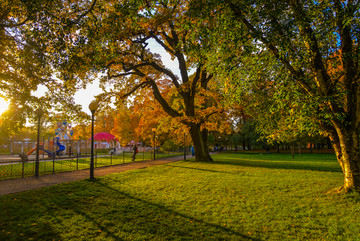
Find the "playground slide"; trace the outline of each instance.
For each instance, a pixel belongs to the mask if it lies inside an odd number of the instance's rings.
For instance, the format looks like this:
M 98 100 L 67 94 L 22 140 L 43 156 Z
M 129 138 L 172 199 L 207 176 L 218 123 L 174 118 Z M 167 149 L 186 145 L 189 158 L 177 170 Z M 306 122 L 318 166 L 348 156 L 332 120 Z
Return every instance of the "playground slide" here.
M 56 155 L 60 155 L 60 152 L 65 150 L 65 146 L 63 145 L 59 142 L 59 138 L 55 138 L 57 139 L 57 142 L 56 143 L 59 148 L 60 149 L 56 151 Z
M 44 152 L 48 154 L 49 157 L 52 157 L 53 153 L 50 151 L 43 149 Z
M 49 151 L 44 149 L 43 149 L 41 146 L 39 150 L 42 151 L 43 151 L 49 155 L 47 156 L 52 156 L 53 154 L 53 153 Z M 27 155 L 31 155 L 34 151 L 36 151 L 37 148 L 36 147 L 34 148 L 27 153 Z
M 59 138 L 55 138 L 57 139 L 56 143 L 59 148 L 60 149 L 56 151 L 56 155 L 60 155 L 61 152 L 65 150 L 65 146 L 63 145 L 59 142 Z M 44 148 L 40 147 L 40 150 L 42 150 L 48 154 L 50 156 L 54 155 L 53 154 L 51 151 L 43 149 Z M 36 147 L 34 148 L 27 153 L 27 155 L 29 155 L 33 153 L 35 151 L 36 151 L 37 148 Z
M 27 155 L 29 155 L 33 153 L 35 151 L 36 151 L 37 148 L 36 147 L 34 148 L 27 153 Z

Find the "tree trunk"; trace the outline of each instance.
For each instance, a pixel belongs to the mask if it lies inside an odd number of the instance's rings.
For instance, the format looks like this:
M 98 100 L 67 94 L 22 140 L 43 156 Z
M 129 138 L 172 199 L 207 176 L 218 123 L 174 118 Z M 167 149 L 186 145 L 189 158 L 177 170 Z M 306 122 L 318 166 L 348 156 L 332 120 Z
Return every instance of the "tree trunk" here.
M 360 192 L 360 166 L 359 143 L 359 133 L 355 130 L 351 128 L 341 128 L 337 127 L 336 132 L 330 133 L 330 139 L 336 155 L 338 161 L 342 169 L 344 176 L 344 184 L 340 190 L 347 192 L 353 191 Z
M 190 134 L 192 139 L 195 152 L 195 161 L 200 162 L 209 162 L 213 161 L 209 153 L 209 150 L 207 142 L 207 136 L 208 132 L 205 128 L 202 132 L 199 124 L 195 124 L 191 126 L 190 127 Z

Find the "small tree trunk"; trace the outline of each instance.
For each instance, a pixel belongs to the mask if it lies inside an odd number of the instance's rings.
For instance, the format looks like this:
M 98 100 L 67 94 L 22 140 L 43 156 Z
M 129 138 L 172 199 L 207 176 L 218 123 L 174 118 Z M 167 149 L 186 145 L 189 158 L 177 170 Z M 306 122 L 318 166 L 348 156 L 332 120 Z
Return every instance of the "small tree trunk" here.
M 190 134 L 193 142 L 195 153 L 195 161 L 200 162 L 210 162 L 214 160 L 210 157 L 207 141 L 207 135 L 208 131 L 206 130 L 201 131 L 200 126 L 199 124 L 195 124 L 191 126 L 190 127 Z

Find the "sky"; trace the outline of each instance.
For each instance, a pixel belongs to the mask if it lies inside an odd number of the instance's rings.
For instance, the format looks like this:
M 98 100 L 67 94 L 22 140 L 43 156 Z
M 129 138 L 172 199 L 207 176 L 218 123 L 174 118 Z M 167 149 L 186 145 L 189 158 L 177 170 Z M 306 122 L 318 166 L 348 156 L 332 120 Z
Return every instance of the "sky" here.
M 5 99 L 0 98 L 0 116 L 8 107 L 9 103 L 4 100 Z

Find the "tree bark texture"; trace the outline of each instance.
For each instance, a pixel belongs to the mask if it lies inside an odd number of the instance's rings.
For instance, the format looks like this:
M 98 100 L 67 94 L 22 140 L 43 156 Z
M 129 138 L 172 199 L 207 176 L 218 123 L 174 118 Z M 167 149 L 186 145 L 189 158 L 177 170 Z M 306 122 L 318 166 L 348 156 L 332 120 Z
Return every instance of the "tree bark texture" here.
M 336 155 L 338 161 L 341 167 L 343 172 L 344 178 L 343 191 L 348 192 L 353 191 L 360 192 L 360 165 L 359 142 L 359 133 L 358 133 L 352 129 L 348 129 L 344 128 L 336 128 L 336 132 L 332 132 L 330 135 L 330 139 Z
M 207 136 L 208 132 L 206 129 L 202 131 L 201 132 L 200 124 L 194 124 L 190 126 L 190 134 L 192 139 L 195 152 L 195 161 L 200 162 L 210 162 L 214 160 L 210 157 L 207 141 Z

